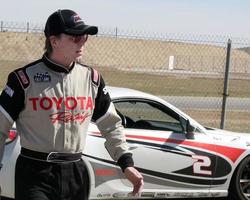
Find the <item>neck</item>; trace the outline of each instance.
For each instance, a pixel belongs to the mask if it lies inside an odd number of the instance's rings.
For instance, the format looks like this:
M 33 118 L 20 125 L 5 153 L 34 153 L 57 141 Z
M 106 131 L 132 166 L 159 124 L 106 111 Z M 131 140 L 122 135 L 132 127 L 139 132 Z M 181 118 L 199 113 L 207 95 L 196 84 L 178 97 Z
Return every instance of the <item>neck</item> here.
M 63 66 L 68 69 L 70 69 L 72 66 L 74 61 L 72 60 L 70 60 L 64 57 L 58 55 L 54 53 L 50 54 L 52 55 L 48 55 L 48 58 L 52 61 L 58 64 Z

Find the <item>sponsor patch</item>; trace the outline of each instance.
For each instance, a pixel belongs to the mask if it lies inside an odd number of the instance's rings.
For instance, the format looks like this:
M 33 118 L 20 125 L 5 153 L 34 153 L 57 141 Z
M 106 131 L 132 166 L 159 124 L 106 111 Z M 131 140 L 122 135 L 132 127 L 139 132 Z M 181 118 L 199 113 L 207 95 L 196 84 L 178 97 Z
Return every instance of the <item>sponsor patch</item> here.
M 93 69 L 94 75 L 93 76 L 93 80 L 94 82 L 98 82 L 98 78 L 99 76 L 97 70 Z
M 79 113 L 73 114 L 70 112 L 57 112 L 59 113 L 54 113 L 50 115 L 50 118 L 53 124 L 58 123 L 56 122 L 61 122 L 65 124 L 65 123 L 78 122 L 81 124 L 91 115 L 87 113 Z
M 43 98 L 37 97 L 30 97 L 29 100 L 32 105 L 33 111 L 42 110 L 48 110 L 53 109 L 60 110 L 65 108 L 67 110 L 74 110 L 78 108 L 81 110 L 93 110 L 94 108 L 93 98 L 91 96 L 85 97 L 87 96 L 80 96 L 76 97 L 72 96 L 69 96 L 65 98 L 59 97 L 60 98 L 54 97 L 41 97 Z
M 20 70 L 17 72 L 19 76 L 20 77 L 22 82 L 24 85 L 29 83 L 29 82 L 24 72 L 22 71 L 24 70 Z
M 46 73 L 37 73 L 34 77 L 34 81 L 37 82 L 50 82 L 51 80 L 51 76 L 47 73 L 49 72 L 44 72 Z
M 99 81 L 100 83 L 99 78 L 99 74 L 97 70 L 93 68 L 91 68 L 91 74 L 92 82 L 97 86 L 99 86 Z
M 105 86 L 103 89 L 104 96 L 105 95 L 108 93 L 108 92 Z
M 13 91 L 7 84 L 4 89 L 5 93 L 9 95 L 11 97 L 12 97 L 14 93 L 14 89 Z

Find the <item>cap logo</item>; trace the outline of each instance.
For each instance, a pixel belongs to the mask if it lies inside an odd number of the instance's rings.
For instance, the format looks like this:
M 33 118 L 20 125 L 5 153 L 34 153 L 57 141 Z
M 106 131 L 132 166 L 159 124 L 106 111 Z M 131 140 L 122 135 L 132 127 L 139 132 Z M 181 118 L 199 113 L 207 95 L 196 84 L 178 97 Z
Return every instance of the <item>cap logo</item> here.
M 83 22 L 79 15 L 77 14 L 73 15 L 74 24 L 75 23 Z

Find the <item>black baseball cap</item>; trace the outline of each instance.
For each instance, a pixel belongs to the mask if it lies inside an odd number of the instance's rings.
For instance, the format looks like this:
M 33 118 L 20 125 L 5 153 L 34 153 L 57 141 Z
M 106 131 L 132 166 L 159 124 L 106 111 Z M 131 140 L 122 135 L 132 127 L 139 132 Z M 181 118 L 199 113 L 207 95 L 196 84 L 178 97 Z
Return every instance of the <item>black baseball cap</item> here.
M 97 34 L 98 30 L 98 27 L 94 26 L 86 25 L 77 13 L 71 10 L 65 9 L 61 10 L 59 10 L 50 15 L 46 23 L 44 32 L 46 37 L 48 37 L 54 35 L 58 35 L 62 33 L 68 34 L 71 35 L 81 35 L 86 34 L 93 35 Z

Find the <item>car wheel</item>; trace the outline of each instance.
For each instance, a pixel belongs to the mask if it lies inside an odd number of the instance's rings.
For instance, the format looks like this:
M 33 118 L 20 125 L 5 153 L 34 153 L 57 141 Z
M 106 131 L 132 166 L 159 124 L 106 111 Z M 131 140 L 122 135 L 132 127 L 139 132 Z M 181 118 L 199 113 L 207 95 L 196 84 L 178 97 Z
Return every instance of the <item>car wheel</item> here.
M 229 199 L 234 200 L 250 200 L 250 157 L 246 157 L 240 164 L 236 169 L 236 171 L 235 171 L 230 184 L 229 193 Z

